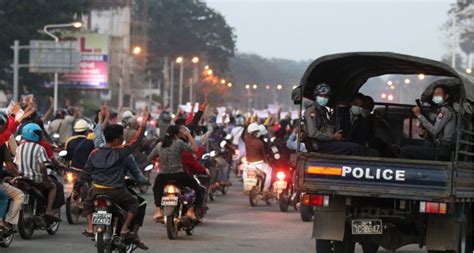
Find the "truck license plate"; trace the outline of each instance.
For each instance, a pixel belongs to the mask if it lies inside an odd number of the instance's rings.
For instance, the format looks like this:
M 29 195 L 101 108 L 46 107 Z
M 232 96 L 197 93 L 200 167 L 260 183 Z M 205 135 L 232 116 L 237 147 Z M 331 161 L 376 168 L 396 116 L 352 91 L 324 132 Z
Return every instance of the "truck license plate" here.
M 163 206 L 177 206 L 178 204 L 178 197 L 176 196 L 165 196 L 167 197 L 162 197 L 161 204 Z
M 378 219 L 361 219 L 359 220 L 352 220 L 352 234 L 355 235 L 365 235 L 378 234 L 382 234 L 382 220 Z
M 92 222 L 95 225 L 110 225 L 112 220 L 112 213 L 100 212 L 96 212 L 98 213 L 93 213 Z

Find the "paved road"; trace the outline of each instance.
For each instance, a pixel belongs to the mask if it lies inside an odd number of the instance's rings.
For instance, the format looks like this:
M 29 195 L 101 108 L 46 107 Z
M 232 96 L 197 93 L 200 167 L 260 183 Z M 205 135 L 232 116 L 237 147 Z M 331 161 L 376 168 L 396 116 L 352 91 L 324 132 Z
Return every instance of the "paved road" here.
M 150 247 L 149 252 L 164 252 L 183 253 L 210 252 L 243 253 L 256 252 L 261 253 L 314 252 L 314 241 L 310 239 L 310 233 L 313 223 L 302 223 L 299 217 L 299 213 L 292 211 L 288 213 L 281 213 L 276 205 L 250 208 L 247 197 L 242 194 L 240 185 L 234 185 L 227 196 L 217 196 L 216 202 L 210 203 L 210 209 L 204 224 L 196 228 L 194 236 L 186 236 L 184 232 L 180 234 L 178 240 L 172 241 L 168 240 L 164 225 L 152 223 L 151 218 L 153 211 L 153 197 L 150 192 L 146 195 L 149 205 L 145 224 L 140 233 L 141 237 Z M 50 236 L 44 231 L 36 231 L 32 239 L 28 240 L 23 240 L 17 235 L 9 249 L 0 248 L 1 253 L 46 252 L 50 253 L 57 252 L 94 252 L 95 248 L 90 240 L 83 237 L 80 232 L 84 229 L 84 225 L 70 225 L 64 220 L 57 235 Z M 398 251 L 407 253 L 412 252 L 419 252 L 416 247 L 411 246 Z M 359 246 L 355 252 L 361 253 Z

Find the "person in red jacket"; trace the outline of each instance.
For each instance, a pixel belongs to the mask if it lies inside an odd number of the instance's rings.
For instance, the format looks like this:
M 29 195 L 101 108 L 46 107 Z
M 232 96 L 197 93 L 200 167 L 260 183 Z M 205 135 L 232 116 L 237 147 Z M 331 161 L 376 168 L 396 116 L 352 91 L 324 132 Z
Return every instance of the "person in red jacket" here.
M 207 171 L 205 167 L 198 161 L 199 157 L 202 157 L 204 151 L 204 147 L 202 146 L 198 146 L 198 149 L 195 153 L 186 151 L 182 152 L 181 158 L 183 166 L 184 169 L 186 173 L 192 176 L 196 174 L 207 174 Z
M 29 104 L 22 115 L 16 119 L 15 115 L 20 112 L 21 108 L 19 103 L 14 103 L 9 112 L 7 112 L 8 116 L 8 123 L 1 127 L 0 132 L 0 145 L 1 145 L 7 142 L 10 138 L 12 134 L 16 132 L 16 130 L 21 122 L 35 112 L 35 108 L 34 108 L 33 104 Z

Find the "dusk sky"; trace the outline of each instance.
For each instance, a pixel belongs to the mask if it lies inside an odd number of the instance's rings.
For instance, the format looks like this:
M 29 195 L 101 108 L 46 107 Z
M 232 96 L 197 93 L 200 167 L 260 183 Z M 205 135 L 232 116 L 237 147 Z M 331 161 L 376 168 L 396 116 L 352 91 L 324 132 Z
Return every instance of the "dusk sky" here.
M 449 40 L 442 29 L 443 24 L 448 20 L 447 12 L 454 0 L 411 1 L 407 0 L 381 0 L 377 1 L 363 0 L 355 1 L 325 0 L 208 0 L 207 4 L 225 16 L 228 23 L 235 28 L 237 36 L 237 48 L 239 53 L 256 53 L 265 57 L 286 58 L 296 60 L 304 60 L 313 59 L 326 54 L 351 51 L 390 51 L 420 56 L 439 60 L 445 54 L 450 52 L 448 45 Z

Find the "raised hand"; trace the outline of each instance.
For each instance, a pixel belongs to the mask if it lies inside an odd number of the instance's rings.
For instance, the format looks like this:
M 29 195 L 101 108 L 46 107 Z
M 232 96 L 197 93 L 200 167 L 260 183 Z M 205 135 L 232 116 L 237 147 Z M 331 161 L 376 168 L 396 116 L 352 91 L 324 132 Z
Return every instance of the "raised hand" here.
M 150 115 L 149 112 L 149 110 L 147 106 L 146 106 L 143 111 L 143 116 L 142 125 L 146 125 Z

